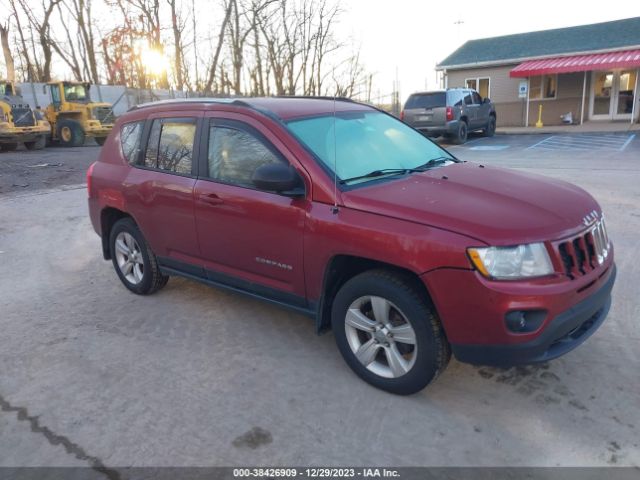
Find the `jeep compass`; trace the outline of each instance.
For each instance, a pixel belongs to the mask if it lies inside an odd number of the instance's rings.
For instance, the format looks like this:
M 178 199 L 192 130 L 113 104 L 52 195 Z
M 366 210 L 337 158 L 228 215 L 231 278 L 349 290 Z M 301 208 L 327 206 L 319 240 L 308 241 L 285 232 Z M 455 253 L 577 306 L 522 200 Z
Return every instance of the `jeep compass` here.
M 138 106 L 119 117 L 99 156 L 88 172 L 89 210 L 93 226 L 102 240 L 102 255 L 111 261 L 120 280 L 128 290 L 143 296 L 160 290 L 174 274 L 278 304 L 313 318 L 318 332 L 332 330 L 341 355 L 358 376 L 375 386 L 401 395 L 420 391 L 444 370 L 452 353 L 461 362 L 505 366 L 549 361 L 574 349 L 598 329 L 608 313 L 616 273 L 613 252 L 600 206 L 589 193 L 568 183 L 531 174 L 463 162 L 400 120 L 372 107 L 343 99 L 283 98 L 174 100 Z

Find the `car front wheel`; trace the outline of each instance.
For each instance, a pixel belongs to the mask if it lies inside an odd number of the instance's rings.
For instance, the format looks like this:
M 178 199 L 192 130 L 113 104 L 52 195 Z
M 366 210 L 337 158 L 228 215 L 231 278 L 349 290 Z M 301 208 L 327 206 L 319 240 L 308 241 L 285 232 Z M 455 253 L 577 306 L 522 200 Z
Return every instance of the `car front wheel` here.
M 161 273 L 156 256 L 147 243 L 134 221 L 130 218 L 123 218 L 115 223 L 110 232 L 110 251 L 113 264 L 117 274 L 122 282 L 128 289 L 137 294 L 145 295 L 153 293 L 166 285 L 169 277 Z
M 483 131 L 484 136 L 489 137 L 490 137 L 494 136 L 496 128 L 496 120 L 495 116 L 491 115 L 488 122 L 486 127 Z
M 407 395 L 420 391 L 436 378 L 445 368 L 450 358 L 450 349 L 434 310 L 424 293 L 420 292 L 411 279 L 402 275 L 381 270 L 375 270 L 358 275 L 346 282 L 335 297 L 332 312 L 332 326 L 338 347 L 348 365 L 365 381 L 377 387 L 395 394 Z

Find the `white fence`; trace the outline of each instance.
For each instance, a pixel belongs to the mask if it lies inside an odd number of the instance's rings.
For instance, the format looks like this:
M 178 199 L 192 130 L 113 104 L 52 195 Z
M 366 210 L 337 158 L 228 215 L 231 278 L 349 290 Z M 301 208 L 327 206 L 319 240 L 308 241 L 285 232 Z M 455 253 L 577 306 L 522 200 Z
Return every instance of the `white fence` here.
M 186 97 L 185 93 L 171 90 L 157 89 L 140 89 L 128 88 L 123 86 L 101 85 L 91 85 L 90 93 L 92 101 L 96 102 L 100 101 L 109 103 L 113 105 L 113 109 L 116 116 L 121 115 L 133 106 L 142 103 L 153 101 Z M 45 108 L 51 101 L 49 90 L 44 83 L 26 83 L 17 83 L 17 85 L 26 103 L 33 107 L 38 107 Z

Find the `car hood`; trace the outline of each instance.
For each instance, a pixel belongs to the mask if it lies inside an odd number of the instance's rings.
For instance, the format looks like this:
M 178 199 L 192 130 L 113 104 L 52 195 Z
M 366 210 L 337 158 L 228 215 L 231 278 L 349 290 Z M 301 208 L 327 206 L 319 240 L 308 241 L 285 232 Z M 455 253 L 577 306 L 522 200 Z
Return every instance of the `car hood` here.
M 445 229 L 466 235 L 491 245 L 512 245 L 522 243 L 561 239 L 584 229 L 583 218 L 594 209 L 599 213 L 600 208 L 592 196 L 580 188 L 569 183 L 533 174 L 464 162 L 409 175 L 401 178 L 359 187 L 343 192 L 342 199 L 345 207 L 361 210 Z

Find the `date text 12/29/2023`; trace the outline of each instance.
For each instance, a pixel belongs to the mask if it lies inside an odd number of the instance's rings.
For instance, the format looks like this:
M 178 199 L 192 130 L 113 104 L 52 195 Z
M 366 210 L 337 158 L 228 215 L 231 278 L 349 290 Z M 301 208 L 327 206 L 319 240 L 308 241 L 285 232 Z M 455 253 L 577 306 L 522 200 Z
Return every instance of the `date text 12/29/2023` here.
M 233 478 L 240 478 L 311 478 L 400 478 L 401 476 L 398 470 L 383 468 L 342 468 L 314 467 L 312 468 L 237 468 L 233 469 Z

